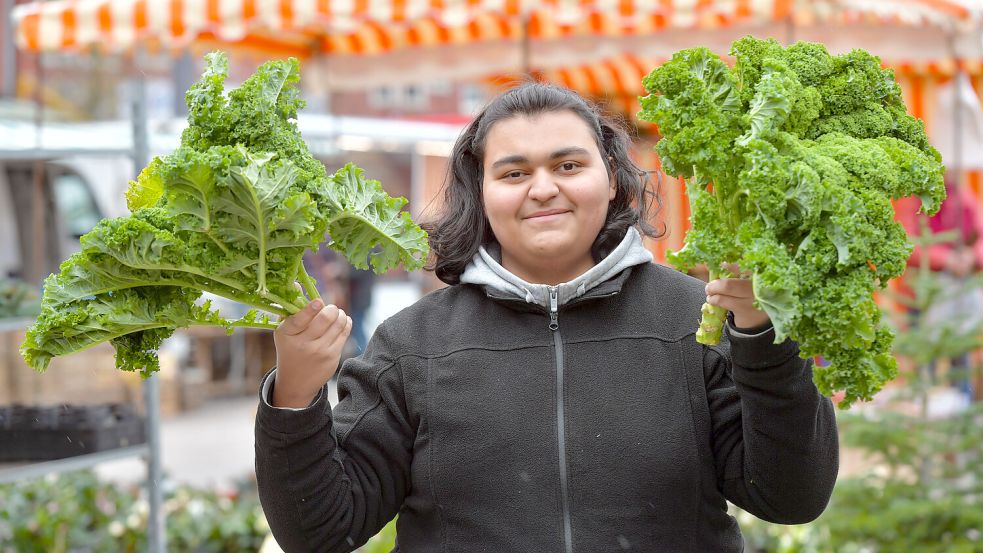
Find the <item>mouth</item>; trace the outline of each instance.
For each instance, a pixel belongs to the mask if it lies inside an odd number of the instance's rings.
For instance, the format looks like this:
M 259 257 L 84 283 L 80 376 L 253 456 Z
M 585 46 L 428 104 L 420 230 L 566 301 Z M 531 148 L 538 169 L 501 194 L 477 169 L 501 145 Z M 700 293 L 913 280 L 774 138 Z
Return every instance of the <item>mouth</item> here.
M 569 210 L 561 209 L 554 209 L 550 210 L 547 210 L 536 212 L 524 218 L 530 220 L 542 220 L 556 217 L 563 214 L 571 212 Z

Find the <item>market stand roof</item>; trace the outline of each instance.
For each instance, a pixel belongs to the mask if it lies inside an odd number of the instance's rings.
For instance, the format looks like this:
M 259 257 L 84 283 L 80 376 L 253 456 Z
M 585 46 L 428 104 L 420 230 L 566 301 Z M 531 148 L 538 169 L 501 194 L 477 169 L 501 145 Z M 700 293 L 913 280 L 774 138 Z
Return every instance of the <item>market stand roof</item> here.
M 718 50 L 713 44 L 747 33 L 763 36 L 785 36 L 792 27 L 797 38 L 836 42 L 844 33 L 866 43 L 877 40 L 876 29 L 904 27 L 916 35 L 929 29 L 933 36 L 964 37 L 955 47 L 963 49 L 962 57 L 983 57 L 978 28 L 983 18 L 983 0 L 59 0 L 21 4 L 13 10 L 18 47 L 30 51 L 75 51 L 96 48 L 109 52 L 128 51 L 138 44 L 167 49 L 229 47 L 256 49 L 268 56 L 288 55 L 325 60 L 324 75 L 335 89 L 348 89 L 450 76 L 468 78 L 532 69 L 547 71 L 583 66 L 631 55 L 644 60 L 665 59 L 672 51 L 699 43 Z M 927 45 L 913 35 L 882 56 L 893 61 L 921 61 L 949 56 L 950 43 Z M 516 45 L 524 41 L 531 47 L 526 50 Z M 849 26 L 850 34 L 834 29 Z

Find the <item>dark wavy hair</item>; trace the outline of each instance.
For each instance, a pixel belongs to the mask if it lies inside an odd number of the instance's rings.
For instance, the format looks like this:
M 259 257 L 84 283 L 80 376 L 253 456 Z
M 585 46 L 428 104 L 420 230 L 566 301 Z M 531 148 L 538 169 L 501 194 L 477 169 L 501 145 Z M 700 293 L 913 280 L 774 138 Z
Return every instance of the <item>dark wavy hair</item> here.
M 578 115 L 592 131 L 609 176 L 614 176 L 617 190 L 615 198 L 610 202 L 605 222 L 592 246 L 592 255 L 596 263 L 607 255 L 621 242 L 630 227 L 635 226 L 642 234 L 654 237 L 662 236 L 664 231 L 656 231 L 649 222 L 652 203 L 656 204 L 654 215 L 663 207 L 659 195 L 649 187 L 649 172 L 641 169 L 630 157 L 631 140 L 622 122 L 603 115 L 599 107 L 570 90 L 547 84 L 531 82 L 517 86 L 494 99 L 478 114 L 457 139 L 449 158 L 444 184 L 444 207 L 435 220 L 422 224 L 428 233 L 432 257 L 427 267 L 443 282 L 452 285 L 460 282 L 460 276 L 481 245 L 495 241 L 484 207 L 482 194 L 484 149 L 489 131 L 497 122 L 519 116 L 530 116 L 559 111 L 570 111 Z

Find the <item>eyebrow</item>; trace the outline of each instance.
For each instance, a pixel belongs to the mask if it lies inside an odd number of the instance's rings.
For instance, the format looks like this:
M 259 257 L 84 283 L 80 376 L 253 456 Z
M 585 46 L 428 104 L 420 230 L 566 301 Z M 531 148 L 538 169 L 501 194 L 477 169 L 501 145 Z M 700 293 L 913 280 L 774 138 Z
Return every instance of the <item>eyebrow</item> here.
M 589 155 L 590 153 L 587 149 L 580 147 L 565 147 L 550 154 L 549 159 L 553 160 L 573 155 Z M 502 158 L 494 162 L 491 167 L 493 170 L 506 165 L 528 162 L 528 158 L 521 155 L 511 155 Z

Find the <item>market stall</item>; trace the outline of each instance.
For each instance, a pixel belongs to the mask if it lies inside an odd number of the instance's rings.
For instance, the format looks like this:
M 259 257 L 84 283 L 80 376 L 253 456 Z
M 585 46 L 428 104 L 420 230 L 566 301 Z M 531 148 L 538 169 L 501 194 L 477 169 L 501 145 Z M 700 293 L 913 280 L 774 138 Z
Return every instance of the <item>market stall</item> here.
M 977 89 L 983 81 L 982 3 L 977 0 L 685 0 L 661 0 L 657 2 L 590 0 L 368 0 L 357 2 L 322 0 L 203 0 L 65 0 L 21 5 L 14 11 L 17 45 L 29 51 L 85 51 L 93 47 L 108 52 L 128 52 L 136 45 L 152 49 L 206 51 L 217 46 L 255 53 L 256 57 L 296 56 L 305 60 L 305 77 L 325 90 L 365 89 L 385 84 L 417 83 L 435 79 L 503 78 L 530 73 L 590 95 L 607 97 L 614 107 L 633 117 L 643 76 L 678 49 L 699 45 L 725 53 L 733 40 L 746 34 L 774 37 L 785 42 L 803 40 L 824 42 L 834 54 L 861 47 L 877 53 L 888 66 L 894 67 L 912 113 L 926 121 L 931 134 L 935 114 L 935 92 L 958 72 L 966 73 Z M 666 226 L 677 231 L 651 246 L 661 260 L 665 249 L 678 247 L 688 217 L 681 187 L 667 182 Z M 432 198 L 439 186 L 439 177 L 428 173 L 414 198 Z M 658 167 L 649 143 L 640 144 L 639 153 L 647 167 Z M 979 194 L 980 173 L 968 170 L 964 180 Z M 429 167 L 425 159 L 416 166 Z

